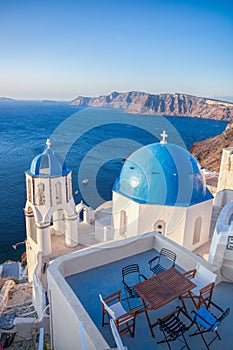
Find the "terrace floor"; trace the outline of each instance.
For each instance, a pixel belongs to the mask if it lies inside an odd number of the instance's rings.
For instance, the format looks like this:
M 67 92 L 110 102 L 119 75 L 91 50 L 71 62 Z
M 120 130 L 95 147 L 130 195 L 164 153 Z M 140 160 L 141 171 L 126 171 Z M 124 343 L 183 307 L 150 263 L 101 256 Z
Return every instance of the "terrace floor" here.
M 110 347 L 114 348 L 116 346 L 109 326 L 101 327 L 101 304 L 99 300 L 99 292 L 104 297 L 118 290 L 122 290 L 122 298 L 125 298 L 124 289 L 121 280 L 121 271 L 123 267 L 132 263 L 138 263 L 141 271 L 147 278 L 151 277 L 152 275 L 149 269 L 148 261 L 158 253 L 154 250 L 151 250 L 123 259 L 116 261 L 113 263 L 105 265 L 80 273 L 67 277 L 66 280 L 83 305 L 97 327 L 108 343 Z M 233 334 L 231 326 L 233 322 L 233 283 L 222 282 L 215 287 L 213 295 L 213 300 L 224 309 L 229 306 L 231 307 L 231 312 L 223 322 L 219 330 L 222 337 L 222 341 L 217 339 L 211 346 L 211 350 L 218 350 L 222 348 L 231 349 L 233 342 Z M 131 338 L 129 334 L 124 334 L 122 337 L 123 344 L 128 347 L 128 350 L 141 350 L 168 349 L 166 344 L 159 344 L 155 343 L 162 338 L 162 334 L 159 330 L 159 326 L 154 328 L 155 338 L 152 338 L 146 318 L 145 313 L 140 313 L 136 319 L 136 324 L 135 337 Z M 177 305 L 181 305 L 180 300 L 175 300 L 157 310 L 152 310 L 149 312 L 151 320 L 154 322 L 160 317 L 164 317 L 175 309 Z M 201 350 L 206 348 L 200 336 L 191 337 L 187 336 L 187 340 L 191 349 L 196 349 Z M 182 345 L 178 340 L 171 345 L 174 350 L 181 348 Z M 196 328 L 193 325 L 188 334 L 194 332 Z M 128 309 L 126 301 L 121 302 Z M 189 311 L 195 308 L 190 304 Z M 178 266 L 176 266 L 181 271 L 183 270 Z

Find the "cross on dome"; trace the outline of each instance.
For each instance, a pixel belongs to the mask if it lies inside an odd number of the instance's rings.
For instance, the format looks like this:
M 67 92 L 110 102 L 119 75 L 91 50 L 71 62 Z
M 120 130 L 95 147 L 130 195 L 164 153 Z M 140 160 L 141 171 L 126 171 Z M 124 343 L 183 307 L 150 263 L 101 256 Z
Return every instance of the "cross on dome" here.
M 46 143 L 48 150 L 51 146 L 51 144 L 50 139 L 47 139 Z
M 164 132 L 159 135 L 162 137 L 162 138 L 160 142 L 160 144 L 167 144 L 166 137 L 168 137 L 168 136 L 165 131 L 165 130 L 162 131 Z

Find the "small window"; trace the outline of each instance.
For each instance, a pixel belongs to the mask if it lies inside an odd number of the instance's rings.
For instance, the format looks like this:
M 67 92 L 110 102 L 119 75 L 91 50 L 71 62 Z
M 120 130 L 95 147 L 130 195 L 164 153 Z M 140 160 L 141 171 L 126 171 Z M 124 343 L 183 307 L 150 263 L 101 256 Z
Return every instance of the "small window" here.
M 61 204 L 62 202 L 62 186 L 61 182 L 57 182 L 59 183 L 56 183 L 55 188 L 56 186 L 56 202 L 57 204 Z
M 42 205 L 45 204 L 45 185 L 43 183 L 39 183 L 37 186 L 37 195 L 38 205 Z
M 126 211 L 122 210 L 120 216 L 121 214 L 120 219 L 120 235 L 124 237 L 126 236 L 127 232 L 127 215 Z
M 32 192 L 31 185 L 31 181 L 32 180 L 28 179 L 27 184 L 27 199 L 30 201 L 32 201 Z
M 195 222 L 194 230 L 193 241 L 193 245 L 194 245 L 200 242 L 201 230 L 202 222 L 202 218 L 200 217 L 198 217 Z
M 69 201 L 72 197 L 72 180 L 73 179 L 69 178 L 69 197 L 68 195 Z

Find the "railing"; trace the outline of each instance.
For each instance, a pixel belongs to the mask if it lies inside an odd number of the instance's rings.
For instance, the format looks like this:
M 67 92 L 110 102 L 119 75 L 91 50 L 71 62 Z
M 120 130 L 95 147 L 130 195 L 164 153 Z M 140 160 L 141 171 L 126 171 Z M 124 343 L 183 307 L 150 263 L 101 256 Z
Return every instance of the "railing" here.
M 43 350 L 44 342 L 44 328 L 40 328 L 39 337 L 39 341 L 38 350 Z

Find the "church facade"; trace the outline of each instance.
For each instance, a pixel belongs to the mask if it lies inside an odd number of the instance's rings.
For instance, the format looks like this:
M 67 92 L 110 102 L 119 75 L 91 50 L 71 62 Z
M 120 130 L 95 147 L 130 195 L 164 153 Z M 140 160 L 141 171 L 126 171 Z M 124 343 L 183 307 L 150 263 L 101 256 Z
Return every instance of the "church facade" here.
M 205 243 L 209 240 L 209 231 L 213 201 L 213 197 L 206 186 L 205 181 L 199 165 L 195 158 L 187 151 L 180 147 L 172 144 L 168 144 L 163 136 L 162 142 L 144 146 L 129 156 L 126 160 L 121 171 L 120 177 L 116 181 L 113 188 L 112 197 L 112 209 L 111 232 L 115 239 L 121 239 L 154 231 L 158 232 L 174 241 L 184 247 L 192 251 Z

